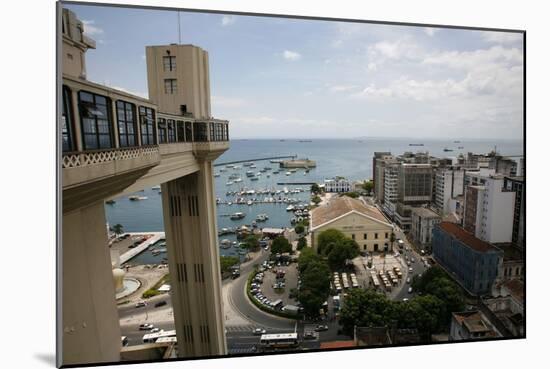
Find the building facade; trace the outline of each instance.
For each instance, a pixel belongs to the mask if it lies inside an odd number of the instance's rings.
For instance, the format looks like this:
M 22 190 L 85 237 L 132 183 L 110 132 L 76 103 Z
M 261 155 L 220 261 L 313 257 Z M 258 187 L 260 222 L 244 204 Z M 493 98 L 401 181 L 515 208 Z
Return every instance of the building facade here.
M 525 249 L 525 204 L 524 177 L 504 177 L 504 186 L 507 190 L 515 193 L 513 222 L 512 237 L 512 242 Z
M 399 166 L 398 173 L 398 201 L 410 205 L 414 205 L 431 202 L 432 196 L 432 166 L 429 164 L 413 164 L 403 163 Z
M 391 235 L 393 227 L 376 207 L 366 205 L 359 200 L 344 196 L 331 199 L 327 204 L 319 206 L 311 211 L 311 230 L 312 247 L 317 250 L 319 234 L 328 229 L 336 229 L 340 231 L 348 237 L 356 241 L 362 251 L 374 252 L 385 251 L 391 251 L 393 245 L 391 243 Z
M 473 295 L 484 295 L 490 293 L 494 282 L 498 275 L 498 268 L 503 255 L 502 251 L 493 245 L 477 238 L 455 223 L 442 222 L 435 226 L 433 230 L 432 243 L 433 255 L 436 261 L 449 272 L 454 279 Z
M 435 196 L 434 200 L 435 209 L 443 216 L 457 211 L 453 199 L 463 194 L 464 187 L 463 189 L 464 174 L 463 170 L 454 168 L 438 169 L 435 174 L 434 187 Z
M 376 201 L 380 203 L 384 203 L 384 168 L 387 161 L 392 159 L 393 157 L 390 152 L 375 152 L 373 159 L 373 172 L 374 196 Z
M 466 190 L 464 214 L 464 228 L 482 240 L 493 243 L 511 242 L 512 240 L 514 215 L 515 193 L 504 188 L 503 176 L 494 175 L 484 178 L 483 185 L 477 185 L 468 186 Z
M 328 179 L 324 180 L 324 188 L 326 192 L 330 192 L 341 193 L 350 192 L 352 189 L 352 182 L 351 182 L 344 178 L 335 178 L 331 179 Z
M 63 8 L 59 15 L 62 22 L 62 77 L 60 87 L 59 111 L 62 199 L 61 275 L 60 273 L 62 316 L 58 326 L 62 350 L 59 365 L 113 362 L 121 360 L 121 337 L 109 249 L 104 206 L 105 200 L 129 194 L 158 184 L 162 186 L 163 215 L 168 249 L 168 262 L 171 273 L 172 300 L 178 343 L 178 357 L 221 355 L 227 352 L 224 325 L 212 171 L 212 162 L 229 148 L 228 121 L 211 118 L 209 112 L 208 61 L 205 50 L 189 45 L 164 45 L 147 48 L 148 76 L 151 98 L 147 99 L 85 80 L 85 52 L 95 44 L 83 34 L 82 24 L 73 12 Z M 172 85 L 180 88 L 158 90 L 155 86 L 167 86 L 165 80 L 177 80 Z M 164 55 L 176 56 L 165 64 Z
M 417 242 L 423 246 L 430 247 L 432 239 L 432 233 L 434 226 L 440 223 L 441 219 L 440 215 L 431 210 L 427 208 L 421 207 L 411 208 L 411 235 L 413 240 Z
M 399 164 L 395 163 L 387 163 L 384 169 L 384 197 L 383 208 L 387 215 L 391 218 L 393 218 L 398 197 L 398 170 Z
M 450 332 L 449 337 L 450 341 L 473 340 L 501 337 L 500 332 L 496 329 L 487 317 L 481 311 L 468 311 L 466 312 L 456 312 L 452 313 Z

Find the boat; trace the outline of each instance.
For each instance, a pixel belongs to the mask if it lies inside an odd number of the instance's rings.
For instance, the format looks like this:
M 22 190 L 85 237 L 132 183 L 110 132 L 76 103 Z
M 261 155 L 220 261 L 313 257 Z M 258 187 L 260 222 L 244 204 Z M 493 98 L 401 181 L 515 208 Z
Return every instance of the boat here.
M 239 183 L 243 181 L 242 178 L 238 178 L 234 180 L 234 183 Z
M 294 210 L 294 206 L 293 205 L 289 205 L 286 209 L 286 211 L 293 211 Z
M 133 195 L 128 197 L 130 199 L 128 200 L 134 201 L 145 200 L 149 198 L 145 196 L 139 196 Z
M 268 166 L 264 167 L 265 172 L 266 171 L 269 171 L 273 169 L 270 167 L 266 167 Z
M 232 174 L 227 178 L 231 179 L 235 179 L 240 177 L 241 176 L 237 173 L 234 173 Z
M 280 163 L 283 161 L 279 160 L 270 160 L 270 163 Z
M 159 185 L 155 185 L 157 186 L 153 186 L 152 189 L 155 190 L 160 190 L 161 188 L 161 186 Z
M 276 170 L 272 172 L 274 174 L 278 174 L 279 172 L 280 171 Z
M 296 218 L 294 217 L 292 218 L 291 218 L 290 222 L 291 224 L 295 224 L 296 222 Z
M 252 227 L 256 228 L 257 226 L 257 222 L 256 221 L 252 221 Z
M 243 166 L 245 166 L 249 167 L 255 164 L 252 162 L 246 162 L 248 163 L 244 163 Z
M 452 142 L 456 143 L 460 143 L 462 141 L 456 140 Z
M 230 181 L 225 184 L 227 185 L 232 185 L 233 183 L 234 182 Z
M 424 144 L 422 143 L 409 143 L 409 146 L 424 146 Z
M 459 146 L 458 149 L 464 149 L 464 147 L 463 146 Z
M 249 167 L 252 168 L 256 168 L 258 167 L 254 164 L 253 164 Z
M 452 152 L 453 150 L 454 149 L 444 148 L 443 151 L 446 152 Z
M 259 180 L 260 179 L 256 176 L 254 176 L 249 179 L 253 181 Z
M 254 172 L 252 171 L 247 171 L 246 174 L 247 177 L 252 177 L 254 176 Z
M 247 206 L 248 204 L 249 206 L 253 204 L 254 203 L 250 200 L 248 200 L 247 202 Z
M 287 176 L 291 175 L 291 173 L 292 172 L 288 171 L 285 173 Z
M 215 173 L 214 176 L 215 177 L 220 177 L 220 174 L 219 173 Z
M 106 203 L 107 204 L 111 205 L 116 203 L 116 201 L 111 199 L 112 200 L 107 200 Z
M 291 169 L 289 171 L 292 173 L 294 173 L 298 170 L 296 169 Z
M 232 220 L 236 220 L 243 219 L 246 215 L 244 213 L 240 212 L 236 212 L 236 213 L 230 215 L 230 219 Z
M 231 247 L 231 241 L 228 239 L 223 239 L 220 243 L 220 247 L 224 249 L 227 249 Z
M 264 222 L 268 220 L 269 218 L 270 217 L 266 214 L 258 214 L 256 218 L 256 221 L 260 222 Z

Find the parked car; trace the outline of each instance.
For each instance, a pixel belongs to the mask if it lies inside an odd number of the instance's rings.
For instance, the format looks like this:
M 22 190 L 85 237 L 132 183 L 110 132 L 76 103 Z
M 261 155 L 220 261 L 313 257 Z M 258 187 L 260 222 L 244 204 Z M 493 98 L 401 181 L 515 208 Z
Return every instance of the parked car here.
M 411 267 L 409 267 L 409 272 L 413 273 L 411 272 L 413 272 L 413 268 Z
M 317 325 L 317 328 L 316 326 L 315 331 L 319 332 L 323 331 L 327 331 L 329 329 L 327 325 Z
M 266 334 L 266 330 L 262 328 L 257 328 L 253 330 L 253 334 L 255 335 L 259 335 Z
M 409 276 L 406 280 L 406 283 L 409 284 L 411 283 L 411 279 Z
M 403 302 L 407 302 L 410 300 L 407 298 L 403 298 L 402 300 Z
M 411 286 L 410 288 L 409 286 L 408 293 L 411 294 L 413 290 Z
M 140 324 L 139 329 L 140 330 L 150 330 L 154 328 L 155 327 L 151 324 L 149 323 L 143 323 L 145 324 Z
M 153 327 L 150 331 L 150 333 L 155 333 L 163 331 L 159 328 L 157 327 L 156 327 L 154 329 Z
M 136 303 L 135 306 L 137 308 L 144 307 L 148 304 L 144 301 L 140 301 Z
M 305 332 L 303 338 L 304 340 L 311 339 L 315 339 L 315 334 L 313 332 L 309 331 L 307 332 Z
M 168 304 L 167 303 L 165 300 L 161 300 L 163 301 L 160 301 L 156 303 L 155 302 L 155 306 L 154 304 L 155 308 L 158 307 L 160 307 Z

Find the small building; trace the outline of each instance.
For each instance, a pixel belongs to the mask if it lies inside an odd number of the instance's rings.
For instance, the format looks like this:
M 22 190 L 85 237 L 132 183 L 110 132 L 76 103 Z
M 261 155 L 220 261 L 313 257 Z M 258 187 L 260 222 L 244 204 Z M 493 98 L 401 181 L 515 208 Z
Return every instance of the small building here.
M 329 179 L 325 179 L 324 182 L 324 188 L 325 192 L 330 192 L 343 193 L 352 191 L 352 183 L 346 179 L 341 177 L 335 177 L 337 178 Z
M 393 227 L 384 216 L 376 207 L 365 204 L 360 200 L 344 196 L 342 197 L 334 197 L 327 203 L 316 208 L 311 211 L 311 219 L 312 247 L 317 250 L 317 240 L 320 233 L 328 229 L 336 229 L 340 231 L 350 238 L 356 241 L 359 246 L 360 250 L 372 252 L 383 251 L 391 251 L 392 247 L 390 239 Z
M 433 228 L 432 242 L 433 256 L 438 263 L 449 272 L 452 277 L 470 293 L 474 295 L 482 295 L 490 293 L 494 282 L 497 277 L 499 265 L 503 256 L 503 251 L 491 244 L 476 238 L 473 234 L 466 232 L 463 228 L 456 224 L 447 222 L 442 222 Z
M 487 298 L 481 301 L 483 307 L 487 309 L 492 316 L 507 334 L 507 336 L 518 337 L 525 335 L 525 285 L 523 281 L 515 279 L 497 283 L 493 290 L 493 297 Z
M 441 222 L 441 217 L 436 213 L 428 208 L 422 207 L 416 207 L 411 209 L 411 233 L 413 240 L 417 242 L 423 246 L 431 246 L 432 237 L 432 233 L 433 227 Z
M 283 228 L 263 228 L 262 230 L 263 236 L 269 237 L 269 238 L 273 239 L 279 236 L 283 236 L 285 231 L 285 229 Z
M 312 168 L 316 167 L 316 162 L 313 160 L 307 159 L 300 159 L 284 160 L 279 163 L 280 167 L 283 168 Z
M 489 321 L 487 317 L 479 311 L 468 311 L 466 312 L 456 312 L 452 314 L 450 333 L 449 340 L 452 341 L 479 339 L 500 337 L 501 335 L 493 325 Z

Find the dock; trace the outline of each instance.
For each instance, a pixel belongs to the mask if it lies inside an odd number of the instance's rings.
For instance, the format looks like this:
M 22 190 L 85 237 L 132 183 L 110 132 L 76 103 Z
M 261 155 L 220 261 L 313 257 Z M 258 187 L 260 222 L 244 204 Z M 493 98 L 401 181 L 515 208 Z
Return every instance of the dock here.
M 316 184 L 316 182 L 277 182 L 277 185 L 311 185 Z
M 286 159 L 293 159 L 297 158 L 297 155 L 288 155 L 286 156 L 278 156 L 268 157 L 249 159 L 241 160 L 226 162 L 219 163 L 215 163 L 213 166 L 217 167 L 218 166 L 223 166 L 233 164 L 244 163 L 248 162 L 261 161 L 269 160 Z

